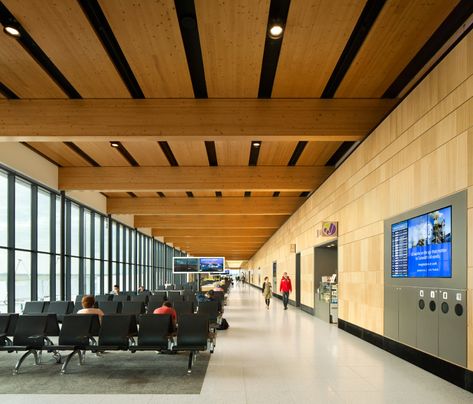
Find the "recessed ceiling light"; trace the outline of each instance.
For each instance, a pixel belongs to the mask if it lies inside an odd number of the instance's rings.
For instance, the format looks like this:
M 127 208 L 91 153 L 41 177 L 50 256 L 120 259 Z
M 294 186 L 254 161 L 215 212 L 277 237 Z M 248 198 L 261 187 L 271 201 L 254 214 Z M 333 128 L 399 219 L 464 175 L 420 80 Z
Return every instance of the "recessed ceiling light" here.
M 19 30 L 16 28 L 12 26 L 5 26 L 4 28 L 4 32 L 11 36 L 18 37 L 21 35 Z
M 113 141 L 111 142 L 110 143 L 111 147 L 118 148 L 119 146 L 119 142 Z
M 274 24 L 269 30 L 269 34 L 270 38 L 275 39 L 277 39 L 281 37 L 283 32 L 283 28 L 282 26 L 278 24 Z
M 253 145 L 255 147 L 260 147 L 261 143 L 259 142 L 253 142 L 252 146 Z

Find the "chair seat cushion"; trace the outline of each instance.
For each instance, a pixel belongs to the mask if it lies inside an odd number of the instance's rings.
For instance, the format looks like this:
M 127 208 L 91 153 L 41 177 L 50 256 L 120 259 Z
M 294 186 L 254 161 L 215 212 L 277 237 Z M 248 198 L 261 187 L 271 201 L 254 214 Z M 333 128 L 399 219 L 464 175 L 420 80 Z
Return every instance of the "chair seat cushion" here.
M 207 345 L 203 346 L 204 345 L 188 346 L 182 346 L 176 345 L 172 347 L 173 351 L 203 351 L 207 350 Z

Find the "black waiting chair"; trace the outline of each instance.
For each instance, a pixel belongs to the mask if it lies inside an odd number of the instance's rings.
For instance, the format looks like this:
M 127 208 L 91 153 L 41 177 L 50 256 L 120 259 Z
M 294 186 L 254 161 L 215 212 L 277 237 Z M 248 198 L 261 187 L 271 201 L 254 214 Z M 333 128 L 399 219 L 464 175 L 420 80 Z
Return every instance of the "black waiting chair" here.
M 212 328 L 215 328 L 217 326 L 220 314 L 219 309 L 219 302 L 217 301 L 207 301 L 203 302 L 199 302 L 197 312 L 200 314 L 204 314 L 208 316 L 209 318 L 210 323 L 212 324 Z
M 3 346 L 0 346 L 0 352 L 5 351 L 10 353 L 15 352 L 24 352 L 14 367 L 13 374 L 17 374 L 22 364 L 28 356 L 32 354 L 34 357 L 36 366 L 40 364 L 40 352 L 48 345 L 52 345 L 51 341 L 48 337 L 48 324 L 50 316 L 56 316 L 52 315 L 21 315 L 18 319 L 13 337 L 13 341 L 6 340 L 7 343 Z M 2 338 L 5 340 L 6 336 Z
M 101 352 L 111 350 L 128 350 L 133 340 L 131 334 L 137 334 L 136 321 L 135 316 L 118 314 L 116 315 L 105 315 L 102 319 L 99 335 L 98 346 L 89 346 L 87 349 L 93 352 Z
M 57 318 L 59 322 L 62 322 L 65 315 L 70 314 L 72 313 L 75 307 L 76 306 L 72 303 L 74 302 L 64 301 L 52 301 L 54 302 L 50 302 L 48 307 L 46 313 L 51 314 L 56 314 Z
M 81 303 L 82 299 L 84 296 L 85 295 L 76 295 L 76 297 L 74 303 Z
M 77 314 L 77 312 L 83 308 L 82 303 L 80 302 L 74 304 L 73 310 L 71 314 Z
M 162 304 L 162 303 L 166 298 L 166 292 L 164 291 L 158 291 L 160 292 L 155 292 L 153 295 L 149 296 L 148 304 L 154 303 L 158 303 Z
M 165 290 L 174 290 L 175 288 L 173 284 L 170 284 L 165 286 Z
M 186 314 L 193 314 L 194 312 L 194 307 L 193 302 L 185 301 L 177 301 L 175 302 L 174 302 L 173 306 L 176 312 L 177 318 L 177 322 L 179 322 L 179 319 L 181 315 Z
M 131 352 L 140 351 L 160 351 L 169 349 L 173 331 L 173 327 L 171 317 L 169 314 L 163 315 L 157 315 L 149 314 L 147 315 L 141 315 L 139 319 L 140 324 L 137 341 L 137 344 L 130 347 Z
M 98 302 L 98 308 L 102 310 L 105 315 L 116 314 L 120 313 L 121 309 L 122 303 L 117 301 L 106 301 L 102 302 Z
M 46 309 L 47 311 L 46 303 L 48 302 L 40 301 L 31 301 L 25 303 L 25 308 L 24 306 L 23 314 L 38 314 L 43 313 Z
M 122 305 L 121 314 L 125 314 L 138 316 L 145 313 L 145 306 L 143 302 L 123 302 Z
M 147 304 L 149 299 L 149 295 L 144 293 L 143 294 L 135 295 L 136 296 L 131 296 L 131 302 L 141 302 L 145 304 L 145 305 Z
M 154 310 L 162 306 L 163 302 L 164 301 L 158 302 L 159 301 L 151 302 L 151 300 L 148 304 L 147 309 L 147 313 L 149 314 L 153 314 Z
M 209 335 L 209 318 L 207 315 L 199 314 L 187 314 L 181 316 L 177 331 L 176 344 L 172 347 L 173 351 L 189 351 L 188 373 L 191 373 L 193 364 L 195 360 L 197 352 L 207 350 Z M 210 352 L 213 352 L 213 348 L 211 348 Z
M 95 300 L 96 302 L 111 301 L 113 297 L 113 295 L 105 294 L 101 294 L 103 295 L 97 295 L 95 296 Z
M 121 294 L 117 295 L 113 295 L 112 301 L 115 302 L 125 302 L 130 300 L 130 296 L 127 294 Z
M 167 298 L 170 302 L 174 303 L 175 302 L 180 302 L 184 301 L 184 299 L 183 295 L 179 294 L 181 293 L 177 291 L 169 291 L 168 294 Z
M 16 328 L 16 324 L 18 320 L 19 314 L 0 314 L 0 338 L 3 338 L 2 344 L 6 343 L 7 341 L 8 340 L 4 337 L 12 337 L 14 334 Z
M 165 290 L 165 285 L 163 284 L 159 285 L 158 286 L 158 291 L 161 290 Z
M 57 345 L 52 345 L 47 348 L 49 352 L 68 351 L 72 351 L 66 358 L 61 369 L 61 373 L 64 374 L 71 359 L 76 355 L 78 355 L 80 364 L 83 364 L 84 358 L 82 351 L 84 351 L 90 346 L 97 345 L 93 335 L 98 332 L 100 325 L 99 319 L 97 315 L 84 315 L 67 315 L 64 318 Z

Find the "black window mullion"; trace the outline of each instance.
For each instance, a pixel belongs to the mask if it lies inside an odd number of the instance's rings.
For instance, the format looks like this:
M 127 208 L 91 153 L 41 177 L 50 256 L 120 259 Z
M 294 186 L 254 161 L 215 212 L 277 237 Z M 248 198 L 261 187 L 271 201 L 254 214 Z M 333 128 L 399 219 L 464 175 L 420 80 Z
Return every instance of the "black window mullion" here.
M 56 301 L 56 238 L 56 194 L 50 192 L 50 222 L 49 220 L 50 228 L 50 274 L 50 301 Z
M 105 239 L 105 218 L 102 216 L 100 216 L 100 293 L 103 294 L 105 293 L 105 287 L 104 283 L 105 273 Z
M 137 290 L 139 286 L 138 283 L 138 233 L 136 229 L 134 229 L 133 232 L 134 236 L 134 240 L 133 241 L 135 246 L 134 253 L 134 270 L 133 272 L 135 289 Z
M 66 233 L 66 222 L 67 210 L 66 205 L 65 192 L 61 190 L 60 197 L 61 210 L 60 217 L 61 222 L 60 233 L 60 270 L 60 286 L 59 284 L 60 292 L 60 298 L 62 301 L 66 300 L 66 269 L 67 265 L 66 260 L 66 250 L 67 246 Z
M 8 216 L 7 220 L 8 226 L 8 235 L 7 239 L 8 251 L 7 266 L 8 264 L 7 273 L 7 286 L 8 296 L 7 300 L 8 312 L 13 313 L 15 312 L 15 240 L 15 175 L 11 173 L 8 173 L 8 198 L 7 200 L 8 208 L 7 212 Z
M 71 262 L 72 264 L 71 257 L 71 201 L 66 200 L 65 228 L 65 259 L 66 263 L 65 278 L 64 282 L 65 284 L 65 297 L 61 300 L 71 300 Z
M 132 253 L 133 233 L 133 229 L 129 229 L 128 232 L 129 236 L 128 241 L 129 239 L 128 248 L 128 255 L 129 259 L 127 265 L 127 270 L 130 288 L 130 290 L 137 290 L 136 286 L 133 283 L 133 260 Z
M 95 239 L 95 212 L 91 212 L 90 217 L 90 255 L 89 259 L 90 267 L 90 273 L 89 277 L 90 285 L 90 294 L 95 296 Z
M 121 285 L 120 278 L 120 226 L 117 222 L 116 225 L 116 231 L 115 233 L 116 241 L 115 245 L 116 249 L 116 254 L 115 256 L 116 260 L 116 267 L 115 282 L 116 284 L 124 287 L 124 285 Z M 123 290 L 125 289 L 120 289 Z
M 84 259 L 85 253 L 85 235 L 84 226 L 85 222 L 84 217 L 85 214 L 84 209 L 81 205 L 79 208 L 79 290 L 79 294 L 82 295 L 85 293 L 85 263 Z
M 111 291 L 113 287 L 113 281 L 112 276 L 113 278 L 112 264 L 113 266 L 112 259 L 112 253 L 113 249 L 112 236 L 113 232 L 112 231 L 112 222 L 111 215 L 108 215 L 108 268 L 108 285 L 105 286 L 108 288 L 107 291 Z
M 127 248 L 126 242 L 127 238 L 126 237 L 126 233 L 128 230 L 126 226 L 123 226 L 122 239 L 123 239 L 122 244 L 122 277 L 123 289 L 126 290 L 131 290 L 130 286 L 127 282 L 127 273 L 126 254 L 126 246 Z
M 36 184 L 31 184 L 31 203 L 30 207 L 31 211 L 31 269 L 30 267 L 31 275 L 31 281 L 30 285 L 31 291 L 31 300 L 34 301 L 38 300 L 38 233 L 38 188 Z

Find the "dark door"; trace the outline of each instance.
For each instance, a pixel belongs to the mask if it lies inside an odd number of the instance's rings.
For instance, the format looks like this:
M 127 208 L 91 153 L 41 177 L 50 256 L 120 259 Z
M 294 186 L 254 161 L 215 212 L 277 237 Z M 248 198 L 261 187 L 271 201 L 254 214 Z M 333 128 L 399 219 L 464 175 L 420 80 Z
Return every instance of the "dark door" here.
M 273 293 L 278 293 L 277 276 L 277 262 L 275 261 L 274 260 L 272 268 L 273 282 Z
M 295 280 L 295 289 L 296 307 L 300 307 L 301 291 L 301 253 L 297 253 L 296 256 Z

